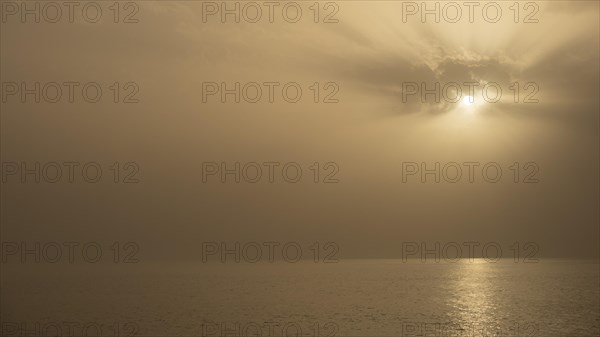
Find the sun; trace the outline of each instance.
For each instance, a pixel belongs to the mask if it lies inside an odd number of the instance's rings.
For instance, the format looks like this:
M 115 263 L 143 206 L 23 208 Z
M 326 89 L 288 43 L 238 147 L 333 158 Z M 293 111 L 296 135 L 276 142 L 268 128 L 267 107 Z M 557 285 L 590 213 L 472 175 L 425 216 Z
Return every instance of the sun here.
M 462 101 L 463 101 L 463 105 L 470 106 L 474 104 L 474 100 L 472 96 L 465 96 Z

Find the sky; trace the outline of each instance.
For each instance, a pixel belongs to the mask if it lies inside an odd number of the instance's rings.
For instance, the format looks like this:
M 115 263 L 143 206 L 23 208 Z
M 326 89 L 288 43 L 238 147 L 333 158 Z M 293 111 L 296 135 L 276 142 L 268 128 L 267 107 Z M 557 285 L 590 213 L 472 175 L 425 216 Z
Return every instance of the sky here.
M 496 2 L 503 10 L 498 22 L 487 22 L 476 7 L 473 23 L 464 15 L 455 23 L 407 14 L 402 2 L 337 1 L 329 8 L 322 3 L 316 24 L 312 2 L 298 2 L 303 14 L 296 23 L 287 22 L 276 7 L 272 24 L 264 13 L 258 23 L 236 22 L 226 15 L 226 22 L 196 1 L 167 2 L 137 1 L 133 23 L 114 23 L 112 11 L 102 2 L 103 14 L 98 23 L 88 23 L 76 14 L 74 22 L 22 22 L 17 14 L 2 19 L 0 60 L 3 97 L 0 128 L 2 171 L 1 237 L 3 241 L 133 241 L 139 243 L 143 256 L 149 259 L 193 259 L 199 256 L 202 242 L 249 242 L 254 241 L 337 242 L 343 257 L 360 258 L 400 257 L 402 242 L 500 242 L 505 248 L 516 242 L 536 242 L 543 257 L 598 257 L 599 245 L 599 3 L 591 1 L 537 2 L 535 9 L 520 2 L 517 24 L 510 2 Z M 7 175 L 8 163 L 98 162 L 104 172 L 98 183 L 88 183 L 76 174 L 75 183 L 68 183 L 65 173 L 57 183 L 20 182 L 18 175 Z M 407 83 L 425 84 L 428 89 L 456 82 L 465 93 L 465 83 L 476 83 L 472 104 L 458 103 L 410 92 Z M 30 96 L 8 95 L 10 83 L 60 83 L 64 94 L 58 103 L 37 102 Z M 263 177 L 255 183 L 205 172 L 214 163 L 231 168 L 257 162 L 263 169 Z M 263 94 L 258 102 L 234 102 L 234 95 L 207 94 L 210 83 L 232 87 L 256 82 Z M 456 162 L 464 174 L 455 183 L 405 172 L 411 164 L 432 168 Z M 104 91 L 98 103 L 88 103 L 79 94 L 69 103 L 64 82 L 91 82 L 98 83 Z M 296 184 L 284 180 L 279 170 L 288 163 L 297 163 L 304 173 Z M 302 96 L 297 103 L 288 103 L 279 91 L 287 82 L 302 87 Z M 489 163 L 502 168 L 502 177 L 496 183 L 483 180 L 480 169 Z M 502 96 L 494 103 L 482 99 L 481 87 L 491 83 L 502 88 Z M 277 162 L 273 183 L 269 182 L 264 163 Z M 469 183 L 466 163 L 477 163 L 474 181 Z M 139 183 L 120 183 L 132 169 Z M 271 104 L 265 82 L 277 82 Z M 114 183 L 111 166 L 119 162 L 119 183 Z M 119 82 L 119 103 L 114 103 L 112 83 Z M 117 21 L 123 21 L 132 8 L 122 8 Z M 318 163 L 319 183 L 314 183 L 314 163 Z M 131 92 L 138 103 L 122 103 Z M 520 86 L 516 103 L 512 84 Z M 520 176 L 514 181 L 515 163 Z M 249 86 L 249 98 L 257 87 Z

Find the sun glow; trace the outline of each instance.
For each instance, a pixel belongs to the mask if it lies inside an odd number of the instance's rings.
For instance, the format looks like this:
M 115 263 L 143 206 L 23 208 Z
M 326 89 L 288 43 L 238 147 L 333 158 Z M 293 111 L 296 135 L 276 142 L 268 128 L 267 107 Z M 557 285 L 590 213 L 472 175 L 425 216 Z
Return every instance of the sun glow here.
M 462 101 L 463 103 L 463 105 L 470 106 L 474 104 L 474 100 L 472 96 L 465 96 Z

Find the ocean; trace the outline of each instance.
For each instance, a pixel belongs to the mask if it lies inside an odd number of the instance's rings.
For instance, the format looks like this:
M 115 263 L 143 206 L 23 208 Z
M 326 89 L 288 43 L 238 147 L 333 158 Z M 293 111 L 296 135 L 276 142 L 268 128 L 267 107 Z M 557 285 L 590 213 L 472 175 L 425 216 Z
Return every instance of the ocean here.
M 462 260 L 455 263 L 371 259 L 367 260 L 342 260 L 338 263 L 315 263 L 311 261 L 231 264 L 192 262 L 171 262 L 103 265 L 35 264 L 2 266 L 2 336 L 196 336 L 422 336 L 539 336 L 543 337 L 600 336 L 600 292 L 599 263 L 594 260 L 542 259 L 537 263 L 514 263 L 511 259 L 495 262 Z

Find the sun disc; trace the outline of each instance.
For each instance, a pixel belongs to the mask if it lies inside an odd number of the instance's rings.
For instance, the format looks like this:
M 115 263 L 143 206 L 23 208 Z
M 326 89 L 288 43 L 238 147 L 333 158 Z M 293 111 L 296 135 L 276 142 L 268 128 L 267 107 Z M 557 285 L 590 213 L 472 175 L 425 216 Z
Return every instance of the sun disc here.
M 465 96 L 463 99 L 463 104 L 468 106 L 473 104 L 474 102 L 474 101 L 472 96 Z

